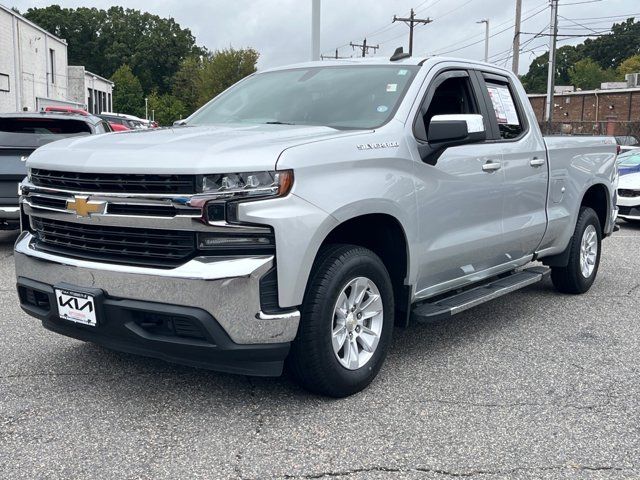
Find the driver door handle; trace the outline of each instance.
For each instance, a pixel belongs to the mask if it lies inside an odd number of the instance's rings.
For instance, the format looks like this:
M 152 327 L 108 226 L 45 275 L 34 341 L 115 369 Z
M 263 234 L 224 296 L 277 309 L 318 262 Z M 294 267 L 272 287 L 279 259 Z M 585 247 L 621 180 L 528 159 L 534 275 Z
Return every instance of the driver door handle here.
M 529 161 L 530 166 L 536 168 L 541 166 L 545 164 L 545 160 L 544 159 L 540 159 L 536 157 Z
M 490 173 L 499 170 L 501 167 L 501 163 L 499 162 L 487 161 L 486 163 L 482 165 L 482 171 Z

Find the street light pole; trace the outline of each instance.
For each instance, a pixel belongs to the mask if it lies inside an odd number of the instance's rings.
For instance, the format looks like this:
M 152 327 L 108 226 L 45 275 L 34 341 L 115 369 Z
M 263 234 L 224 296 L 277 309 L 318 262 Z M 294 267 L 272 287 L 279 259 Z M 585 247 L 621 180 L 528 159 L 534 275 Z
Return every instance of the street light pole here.
M 148 109 L 148 99 L 149 98 L 145 97 L 145 119 L 148 120 L 149 120 Z
M 311 56 L 311 60 L 314 61 L 320 60 L 320 27 L 321 5 L 321 0 L 312 0 L 312 41 Z
M 479 24 L 485 23 L 485 44 L 484 61 L 488 63 L 489 53 L 489 20 L 487 19 L 482 19 L 482 20 L 475 22 Z

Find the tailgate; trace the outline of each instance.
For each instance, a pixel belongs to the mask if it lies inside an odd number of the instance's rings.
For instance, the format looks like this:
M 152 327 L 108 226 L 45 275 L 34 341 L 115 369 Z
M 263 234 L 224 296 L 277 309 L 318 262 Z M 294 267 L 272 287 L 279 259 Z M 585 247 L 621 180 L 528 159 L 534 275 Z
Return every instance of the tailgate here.
M 10 205 L 17 204 L 18 193 L 17 195 L 18 185 L 27 174 L 27 170 L 25 161 L 29 154 L 33 152 L 33 149 L 24 149 L 0 148 L 0 205 Z

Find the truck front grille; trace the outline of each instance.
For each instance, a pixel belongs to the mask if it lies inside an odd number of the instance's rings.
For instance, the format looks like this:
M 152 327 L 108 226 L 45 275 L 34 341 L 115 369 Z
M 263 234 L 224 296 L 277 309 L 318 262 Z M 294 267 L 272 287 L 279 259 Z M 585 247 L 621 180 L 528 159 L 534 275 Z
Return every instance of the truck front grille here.
M 67 172 L 38 169 L 31 169 L 31 182 L 36 186 L 66 190 L 84 192 L 118 193 L 163 194 L 196 194 L 196 176 L 192 175 L 131 174 L 111 174 Z
M 105 226 L 66 222 L 42 218 L 32 217 L 31 222 L 36 239 L 35 247 L 43 251 L 66 256 L 111 263 L 125 263 L 129 265 L 150 266 L 161 268 L 170 268 L 180 265 L 196 254 L 196 236 L 195 232 Z

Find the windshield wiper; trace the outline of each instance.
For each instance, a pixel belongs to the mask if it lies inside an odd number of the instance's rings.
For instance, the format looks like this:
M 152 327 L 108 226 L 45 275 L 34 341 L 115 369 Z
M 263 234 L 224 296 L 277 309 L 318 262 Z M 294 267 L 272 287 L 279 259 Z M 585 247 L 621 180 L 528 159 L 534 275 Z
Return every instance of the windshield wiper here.
M 289 122 L 273 121 L 272 121 L 263 122 L 266 124 L 281 125 L 297 125 L 294 123 Z

